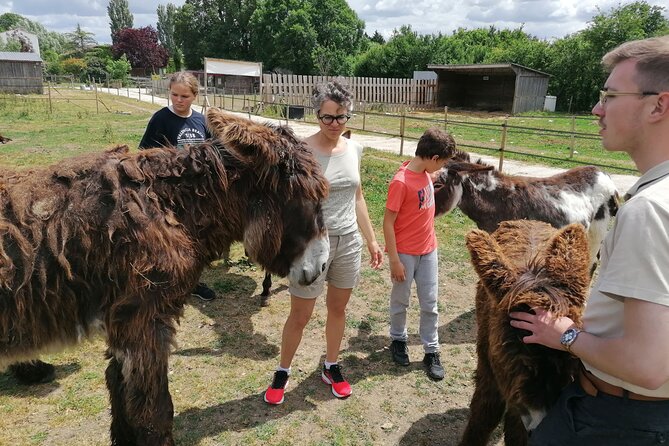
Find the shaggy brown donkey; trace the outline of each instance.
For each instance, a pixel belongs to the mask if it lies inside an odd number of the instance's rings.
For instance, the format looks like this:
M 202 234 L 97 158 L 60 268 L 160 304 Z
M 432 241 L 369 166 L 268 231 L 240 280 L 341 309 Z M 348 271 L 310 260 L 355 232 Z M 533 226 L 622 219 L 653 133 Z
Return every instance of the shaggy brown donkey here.
M 168 387 L 168 359 L 174 344 L 176 325 L 189 294 L 206 265 L 227 250 L 233 241 L 242 240 L 250 258 L 277 275 L 295 274 L 294 280 L 309 283 L 320 274 L 327 258 L 327 249 L 318 251 L 316 258 L 300 260 L 308 245 L 318 239 L 323 247 L 327 242 L 320 205 L 327 194 L 327 183 L 317 163 L 303 144 L 286 128 L 272 128 L 210 110 L 207 117 L 217 140 L 183 150 L 151 149 L 132 154 L 125 145 L 106 152 L 65 160 L 58 165 L 32 172 L 0 172 L 0 367 L 70 346 L 99 332 L 106 337 L 109 364 L 105 374 L 111 402 L 111 442 L 115 445 L 172 445 L 173 406 Z
M 262 283 L 262 290 L 260 295 L 261 301 L 261 305 L 266 307 L 270 303 L 268 302 L 272 285 L 272 280 L 271 273 L 266 272 Z M 351 130 L 347 130 L 340 135 L 345 138 L 350 139 L 351 137 Z
M 477 345 L 478 364 L 475 374 L 475 391 L 471 401 L 469 419 L 460 446 L 486 446 L 491 433 L 504 416 L 504 443 L 509 446 L 524 446 L 527 442 L 527 431 L 536 427 L 548 408 L 556 401 L 562 388 L 570 382 L 577 371 L 578 361 L 567 353 L 542 346 L 523 344 L 522 337 L 530 333 L 511 327 L 508 314 L 512 311 L 528 311 L 536 307 L 550 309 L 559 315 L 567 315 L 579 326 L 590 280 L 588 269 L 588 245 L 584 228 L 579 224 L 572 224 L 558 230 L 545 223 L 528 220 L 502 222 L 493 235 L 481 230 L 474 230 L 467 235 L 466 241 L 474 267 L 480 278 L 476 293 Z

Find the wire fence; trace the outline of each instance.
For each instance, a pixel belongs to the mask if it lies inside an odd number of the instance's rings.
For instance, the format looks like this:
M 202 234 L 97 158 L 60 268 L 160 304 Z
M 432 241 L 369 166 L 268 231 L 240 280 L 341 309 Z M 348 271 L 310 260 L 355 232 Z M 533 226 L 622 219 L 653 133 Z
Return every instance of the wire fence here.
M 358 102 L 354 106 L 353 118 L 347 124 L 352 130 L 400 139 L 400 155 L 407 140 L 417 141 L 427 128 L 435 126 L 446 129 L 454 136 L 460 148 L 473 152 L 497 155 L 500 170 L 505 157 L 565 167 L 580 165 L 595 165 L 604 169 L 624 173 L 637 173 L 633 163 L 625 154 L 603 152 L 596 117 L 556 114 L 518 115 L 490 114 L 444 108 L 418 111 L 402 105 Z M 164 83 L 156 83 L 147 78 L 139 78 L 132 86 L 94 84 L 90 85 L 77 83 L 71 80 L 57 84 L 47 83 L 44 94 L 32 96 L 16 95 L 0 95 L 0 111 L 4 106 L 26 110 L 39 110 L 52 114 L 64 113 L 64 107 L 59 107 L 61 103 L 74 104 L 79 113 L 128 113 L 128 103 L 114 101 L 115 96 L 136 100 L 139 108 L 144 104 L 162 105 L 169 104 L 169 90 Z M 231 111 L 283 120 L 318 124 L 317 115 L 310 105 L 290 103 L 287 97 L 275 94 L 269 103 L 258 94 L 239 93 L 234 90 L 209 87 L 208 91 L 202 90 L 197 103 L 203 109 L 212 106 Z

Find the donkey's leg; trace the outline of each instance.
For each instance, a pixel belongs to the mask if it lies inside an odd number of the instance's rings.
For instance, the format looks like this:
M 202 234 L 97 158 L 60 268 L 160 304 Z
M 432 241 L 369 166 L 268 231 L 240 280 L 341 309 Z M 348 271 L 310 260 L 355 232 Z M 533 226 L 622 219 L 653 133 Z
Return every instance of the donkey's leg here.
M 122 365 L 108 350 L 107 355 L 111 357 L 106 372 L 106 382 L 108 390 L 110 394 L 111 410 L 111 427 L 110 431 L 111 435 L 112 445 L 137 445 L 134 431 L 127 418 L 127 411 L 125 405 L 125 386 L 122 371 Z
M 528 441 L 528 435 L 521 417 L 518 411 L 514 409 L 509 409 L 505 415 L 504 424 L 504 437 L 506 446 L 526 446 Z
M 26 362 L 16 363 L 9 366 L 10 371 L 21 384 L 27 385 L 51 382 L 55 379 L 55 369 L 53 365 L 37 360 L 33 360 Z
M 490 435 L 499 423 L 505 410 L 505 403 L 500 393 L 491 370 L 487 362 L 479 360 L 476 373 L 476 387 L 470 405 L 470 409 L 469 420 L 459 446 L 483 446 L 487 445 Z
M 107 378 L 112 404 L 112 429 L 111 433 L 113 445 L 172 446 L 173 406 L 168 387 L 168 358 L 174 332 L 173 328 L 161 322 L 160 315 L 156 315 L 151 325 L 141 324 L 142 317 L 129 321 L 127 326 L 115 331 L 115 339 L 110 339 L 110 351 L 114 356 L 108 369 Z
M 266 271 L 264 279 L 262 283 L 262 290 L 261 297 L 265 298 L 269 298 L 270 291 L 272 284 L 272 280 L 271 273 L 267 272 Z

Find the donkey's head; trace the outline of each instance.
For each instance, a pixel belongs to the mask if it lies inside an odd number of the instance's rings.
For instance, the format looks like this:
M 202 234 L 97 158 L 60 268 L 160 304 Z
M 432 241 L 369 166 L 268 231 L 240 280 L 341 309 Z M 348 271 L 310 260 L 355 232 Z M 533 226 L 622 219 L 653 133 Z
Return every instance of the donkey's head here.
M 231 192 L 239 191 L 247 200 L 243 214 L 243 239 L 245 250 L 250 258 L 261 265 L 269 272 L 283 276 L 291 272 L 299 283 L 310 283 L 322 272 L 329 253 L 329 246 L 320 203 L 327 196 L 328 186 L 318 163 L 302 141 L 297 139 L 290 129 L 259 124 L 212 108 L 207 111 L 208 124 L 212 132 L 226 148 L 226 170 L 235 171 L 238 178 L 231 187 Z
M 590 281 L 589 270 L 589 254 L 587 237 L 583 226 L 579 224 L 572 224 L 557 230 L 546 223 L 530 220 L 503 221 L 497 230 L 491 234 L 481 230 L 473 230 L 466 236 L 466 243 L 471 255 L 473 265 L 488 296 L 492 296 L 498 303 L 498 309 L 505 313 L 514 310 L 526 311 L 535 307 L 545 308 L 552 311 L 559 316 L 569 316 L 579 325 Z
M 488 172 L 494 169 L 493 166 L 477 163 L 472 163 L 468 161 L 461 161 L 451 160 L 438 172 L 434 181 L 435 205 L 435 216 L 439 216 L 447 213 L 451 211 L 460 204 L 463 194 L 463 183 L 468 176 Z

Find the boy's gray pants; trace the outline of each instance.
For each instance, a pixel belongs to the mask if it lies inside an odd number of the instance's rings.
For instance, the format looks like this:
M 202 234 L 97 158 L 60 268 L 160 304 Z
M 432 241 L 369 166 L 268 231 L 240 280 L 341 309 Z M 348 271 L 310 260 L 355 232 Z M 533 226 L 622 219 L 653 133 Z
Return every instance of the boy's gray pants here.
M 390 336 L 392 340 L 398 340 L 406 342 L 408 338 L 406 325 L 407 311 L 410 302 L 412 281 L 415 281 L 418 299 L 421 310 L 419 332 L 425 353 L 431 353 L 439 351 L 438 330 L 438 250 L 437 249 L 427 254 L 419 256 L 415 255 L 399 254 L 399 258 L 405 268 L 405 279 L 402 283 L 393 281 L 393 286 L 390 297 Z

